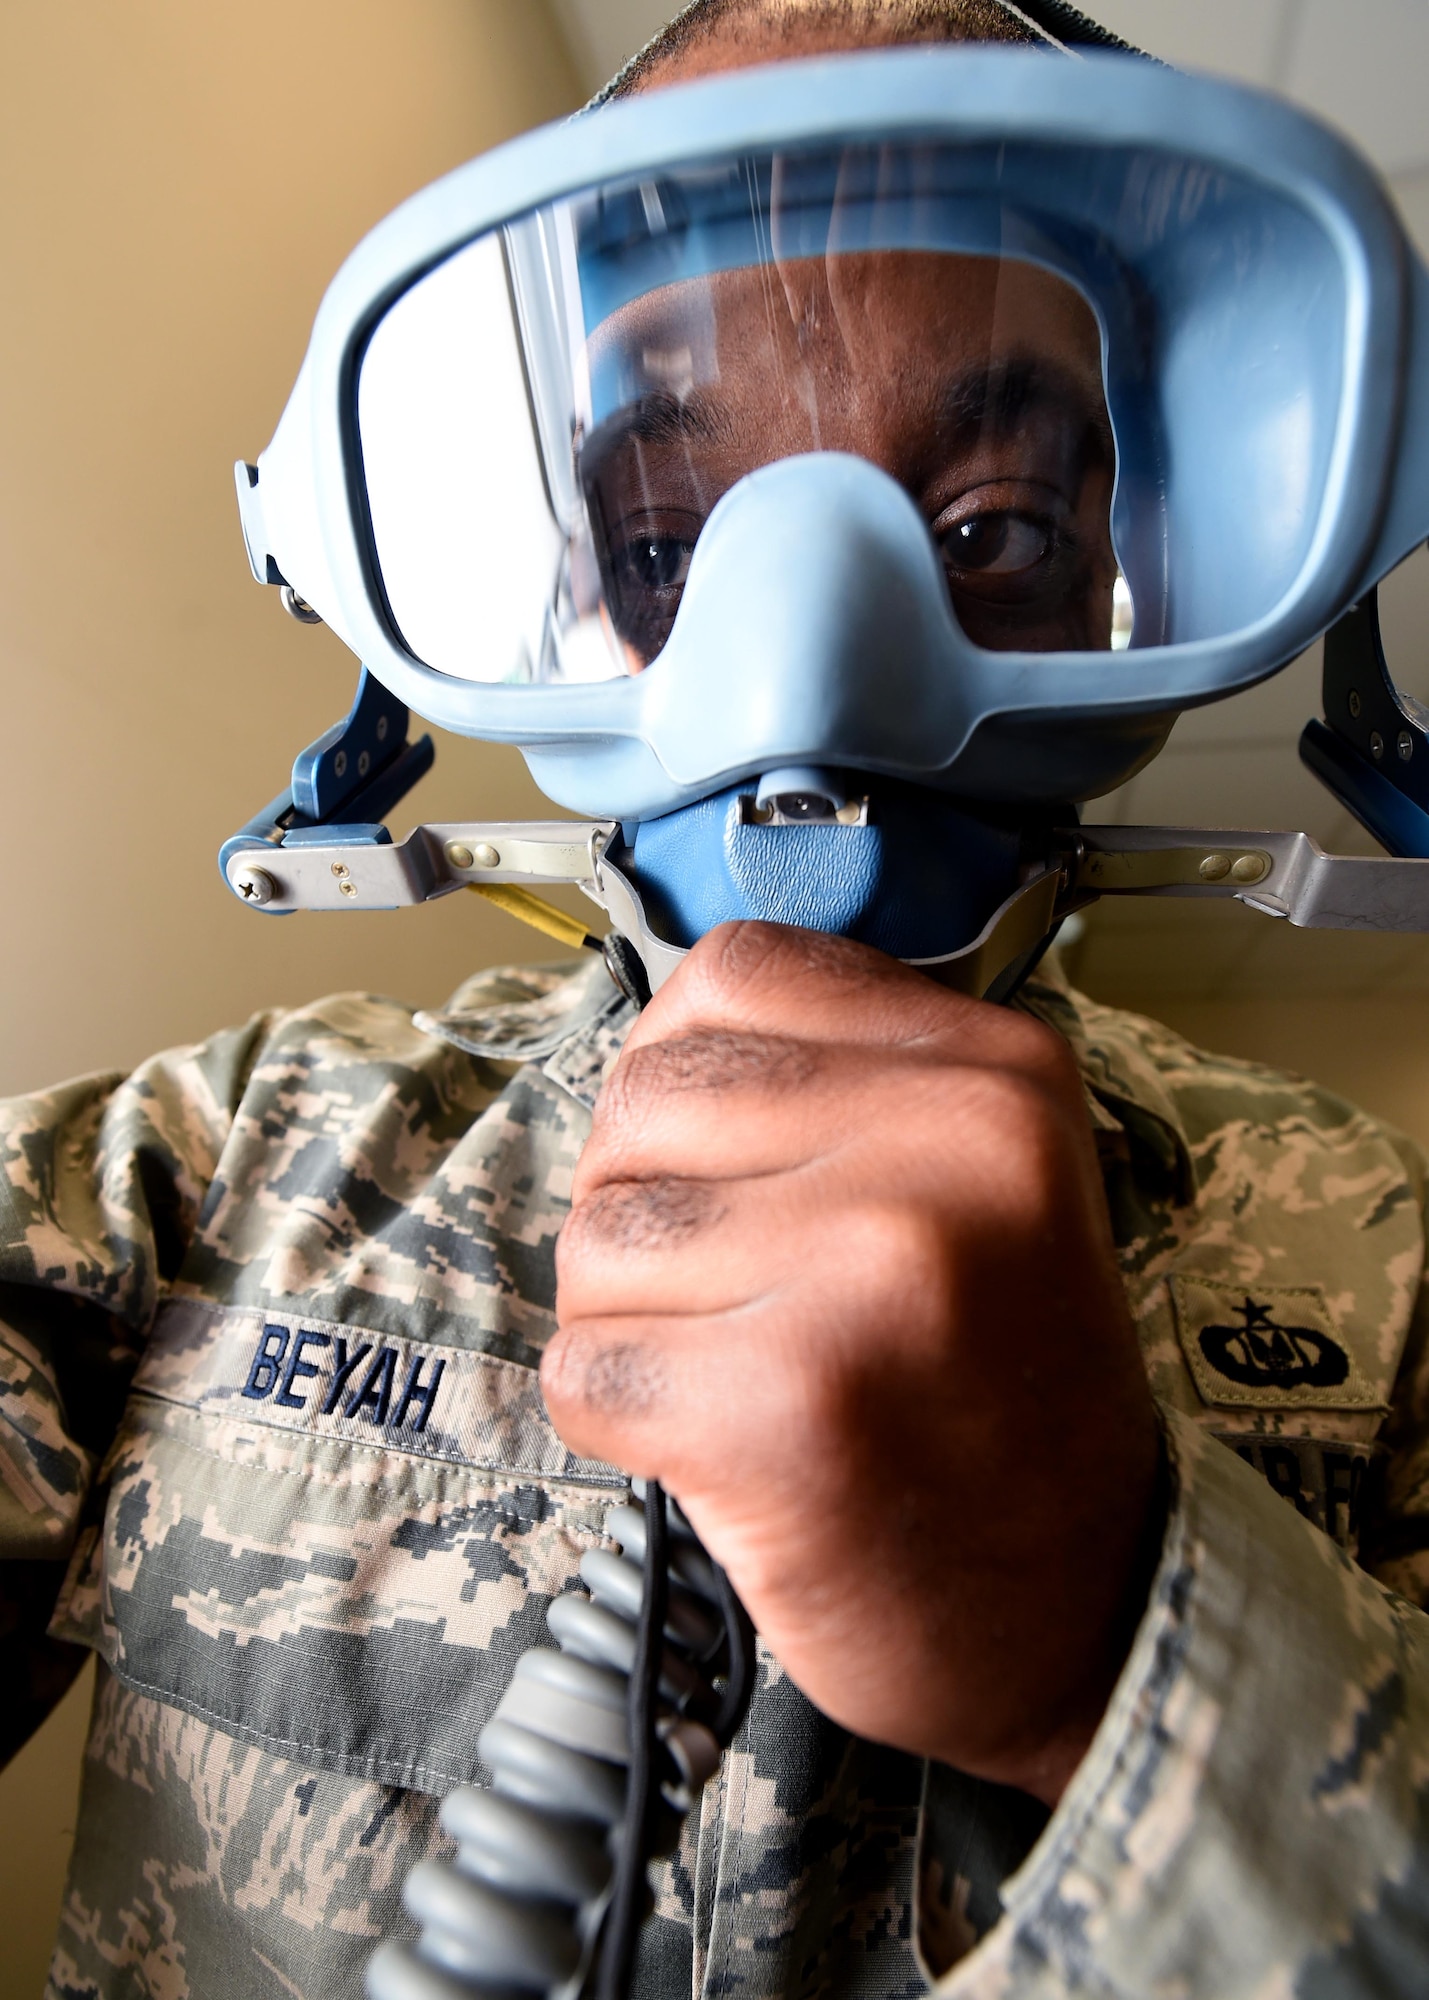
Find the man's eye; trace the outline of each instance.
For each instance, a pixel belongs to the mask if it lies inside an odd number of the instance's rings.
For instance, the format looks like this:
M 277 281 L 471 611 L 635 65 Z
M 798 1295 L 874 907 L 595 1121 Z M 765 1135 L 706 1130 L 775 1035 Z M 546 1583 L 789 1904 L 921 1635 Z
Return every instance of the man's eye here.
M 617 565 L 625 588 L 646 591 L 677 591 L 684 586 L 693 553 L 693 543 L 680 537 L 650 535 L 637 537 L 623 545 L 617 556 Z
M 694 551 L 694 534 L 651 532 L 632 534 L 612 547 L 606 568 L 606 599 L 615 632 L 641 664 L 648 664 L 666 644 L 678 609 Z
M 1035 519 L 1009 512 L 992 512 L 960 522 L 942 537 L 943 550 L 951 565 L 960 571 L 1012 576 L 1033 568 L 1049 555 L 1053 538 L 1050 528 Z

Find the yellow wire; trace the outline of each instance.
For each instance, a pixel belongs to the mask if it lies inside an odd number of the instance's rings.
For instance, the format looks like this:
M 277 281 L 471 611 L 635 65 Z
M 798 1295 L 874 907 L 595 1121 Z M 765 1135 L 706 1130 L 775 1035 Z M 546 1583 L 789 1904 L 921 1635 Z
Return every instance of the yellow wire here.
M 485 883 L 469 883 L 467 887 L 508 914 L 568 946 L 599 948 L 599 941 L 590 934 L 583 923 L 534 893 L 513 884 Z

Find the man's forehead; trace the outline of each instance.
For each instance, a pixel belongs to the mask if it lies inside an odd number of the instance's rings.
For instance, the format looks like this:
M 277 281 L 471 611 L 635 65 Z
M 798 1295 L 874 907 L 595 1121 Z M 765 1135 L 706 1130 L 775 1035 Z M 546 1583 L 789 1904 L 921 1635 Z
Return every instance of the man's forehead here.
M 878 373 L 892 347 L 932 345 L 950 362 L 961 347 L 981 356 L 1042 353 L 1076 373 L 1090 373 L 1100 388 L 1100 338 L 1095 317 L 1081 295 L 1061 278 L 1028 262 L 983 255 L 913 251 L 877 251 L 735 268 L 659 289 L 627 303 L 592 332 L 590 347 L 598 365 L 620 355 L 649 386 L 679 390 L 678 378 L 715 374 L 721 360 L 748 363 L 750 345 L 781 347 L 796 333 L 800 357 L 814 364 L 833 341 L 842 362 Z
M 707 76 L 800 57 L 914 43 L 995 39 L 1016 42 L 1036 41 L 997 5 L 894 7 L 854 2 L 831 9 L 826 0 L 752 0 L 747 4 L 712 11 L 699 24 L 698 31 L 656 56 L 631 83 L 632 93 L 642 93 Z

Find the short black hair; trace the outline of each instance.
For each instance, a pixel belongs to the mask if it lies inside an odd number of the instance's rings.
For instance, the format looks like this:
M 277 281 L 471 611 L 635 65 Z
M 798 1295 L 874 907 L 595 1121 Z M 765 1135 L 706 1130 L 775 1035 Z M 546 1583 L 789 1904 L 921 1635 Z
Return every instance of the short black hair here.
M 667 63 L 713 39 L 726 24 L 733 25 L 742 17 L 755 17 L 765 27 L 782 28 L 792 39 L 804 25 L 874 29 L 887 41 L 988 42 L 1029 46 L 1094 46 L 1125 50 L 1130 46 L 1061 0 L 906 0 L 694 0 L 630 60 L 598 96 L 596 103 L 633 94 Z

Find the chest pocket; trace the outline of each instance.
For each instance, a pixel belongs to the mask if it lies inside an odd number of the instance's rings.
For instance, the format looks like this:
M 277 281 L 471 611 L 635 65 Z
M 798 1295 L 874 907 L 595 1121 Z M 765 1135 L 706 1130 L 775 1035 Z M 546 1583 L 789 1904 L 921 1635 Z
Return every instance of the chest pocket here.
M 106 1472 L 103 1515 L 80 1540 L 52 1630 L 96 1648 L 121 1680 L 282 1756 L 399 1786 L 438 1792 L 477 1773 L 476 1740 L 523 1650 L 545 1640 L 545 1605 L 573 1582 L 582 1553 L 599 1543 L 605 1510 L 622 1483 L 611 1468 L 569 1455 L 548 1422 L 532 1369 L 484 1354 L 296 1316 L 178 1302 L 161 1312 Z

